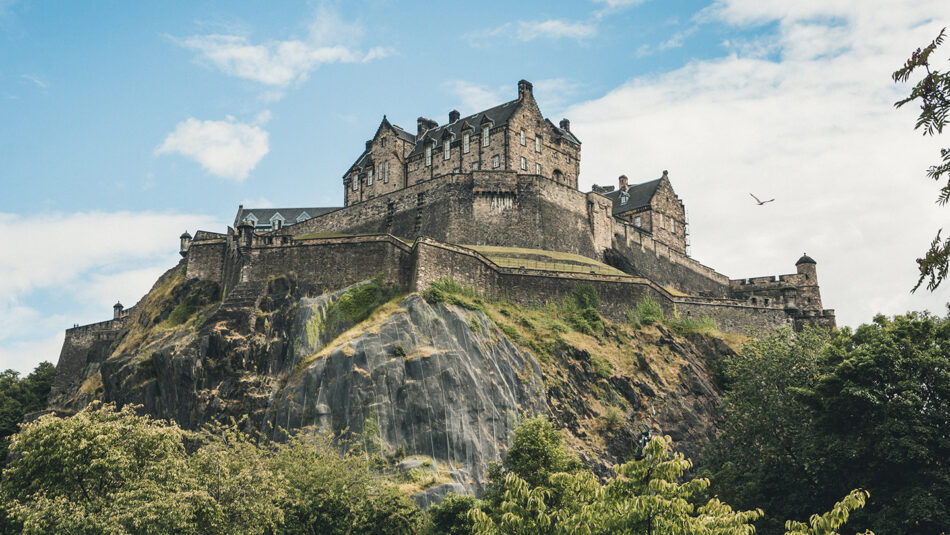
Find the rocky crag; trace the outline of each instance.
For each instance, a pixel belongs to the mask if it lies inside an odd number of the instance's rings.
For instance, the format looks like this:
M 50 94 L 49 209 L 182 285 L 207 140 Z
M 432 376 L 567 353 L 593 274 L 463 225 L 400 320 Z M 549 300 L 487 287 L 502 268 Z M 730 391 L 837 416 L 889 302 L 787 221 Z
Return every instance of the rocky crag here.
M 409 489 L 423 505 L 449 492 L 479 492 L 489 463 L 498 459 L 522 414 L 546 414 L 561 424 L 582 460 L 601 474 L 630 456 L 642 424 L 673 437 L 688 455 L 696 456 L 713 433 L 719 394 L 709 372 L 715 360 L 732 349 L 721 336 L 698 334 L 680 336 L 662 325 L 642 326 L 597 323 L 595 329 L 555 302 L 532 308 L 485 300 L 459 287 L 406 295 L 375 278 L 332 293 L 319 294 L 298 285 L 293 275 L 272 278 L 264 283 L 243 283 L 223 297 L 216 283 L 185 279 L 182 265 L 165 274 L 113 334 L 92 344 L 64 348 L 49 405 L 68 414 L 95 400 L 137 404 L 154 417 L 172 419 L 188 429 L 213 421 L 233 419 L 276 439 L 302 428 L 325 429 L 380 456 L 405 473 L 429 475 Z

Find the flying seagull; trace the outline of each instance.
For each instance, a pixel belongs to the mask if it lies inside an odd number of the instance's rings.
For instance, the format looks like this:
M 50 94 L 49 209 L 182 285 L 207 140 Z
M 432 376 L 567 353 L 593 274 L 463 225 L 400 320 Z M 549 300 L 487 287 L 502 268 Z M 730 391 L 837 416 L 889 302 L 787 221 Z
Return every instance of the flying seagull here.
M 774 198 L 766 201 L 761 200 L 753 194 L 749 193 L 753 198 L 760 206 L 770 202 L 773 202 L 775 200 Z

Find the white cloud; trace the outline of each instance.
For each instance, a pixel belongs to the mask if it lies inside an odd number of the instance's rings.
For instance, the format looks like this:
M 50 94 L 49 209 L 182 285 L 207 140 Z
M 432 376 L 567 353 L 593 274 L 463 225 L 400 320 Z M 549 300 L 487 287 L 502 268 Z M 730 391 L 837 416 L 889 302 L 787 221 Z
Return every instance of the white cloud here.
M 550 19 L 541 21 L 519 21 L 517 27 L 516 35 L 519 40 L 528 41 L 540 38 L 548 38 L 552 39 L 567 38 L 579 40 L 591 37 L 597 33 L 597 29 L 596 25 L 590 23 L 563 21 L 565 20 Z
M 853 325 L 870 320 L 875 312 L 891 314 L 926 308 L 942 313 L 950 292 L 908 294 L 917 277 L 914 259 L 923 252 L 938 227 L 947 223 L 948 209 L 935 206 L 936 189 L 923 172 L 939 158 L 939 141 L 913 133 L 914 109 L 894 110 L 893 104 L 908 88 L 894 86 L 889 76 L 915 48 L 931 41 L 942 25 L 932 19 L 950 19 L 950 5 L 942 1 L 909 2 L 899 7 L 892 2 L 793 2 L 753 0 L 720 1 L 703 13 L 704 20 L 737 25 L 761 25 L 777 21 L 777 31 L 755 37 L 758 47 L 733 48 L 727 57 L 695 62 L 663 75 L 634 78 L 604 97 L 569 109 L 575 131 L 584 142 L 583 183 L 613 183 L 622 172 L 639 181 L 655 178 L 666 168 L 689 212 L 693 256 L 734 278 L 791 272 L 802 250 L 817 259 L 825 307 L 837 308 L 839 323 Z M 748 192 L 778 200 L 763 207 L 754 206 Z M 769 60 L 762 50 L 777 52 L 778 61 Z
M 285 87 L 294 82 L 306 80 L 309 74 L 323 64 L 366 62 L 387 57 L 394 52 L 389 47 L 375 47 L 366 52 L 362 52 L 350 44 L 364 33 L 359 25 L 344 21 L 332 11 L 322 8 L 317 11 L 309 29 L 309 35 L 304 39 L 276 40 L 254 44 L 247 37 L 229 34 L 209 34 L 174 40 L 180 45 L 199 53 L 199 58 L 230 75 L 277 87 Z
M 454 80 L 443 84 L 446 89 L 457 97 L 460 101 L 459 108 L 463 116 L 492 107 L 508 99 L 503 99 L 504 88 L 489 88 L 479 84 L 463 80 Z
M 645 2 L 647 0 L 595 0 L 596 2 L 604 4 L 608 7 L 613 8 L 626 7 L 638 5 Z
M 234 118 L 229 116 L 225 121 L 201 120 L 190 118 L 178 124 L 155 151 L 157 155 L 172 153 L 178 153 L 191 158 L 200 163 L 205 170 L 220 177 L 237 181 L 243 181 L 269 151 L 269 134 L 258 126 L 236 122 Z M 269 113 L 263 117 L 258 115 L 258 119 L 269 118 Z
M 108 319 L 112 314 L 111 305 L 117 300 L 130 307 L 146 293 L 161 273 L 174 266 L 178 259 L 178 235 L 184 230 L 223 228 L 222 224 L 207 216 L 151 212 L 83 212 L 70 214 L 52 213 L 25 216 L 20 214 L 0 213 L 0 246 L 6 253 L 0 256 L 0 314 L 5 320 L 0 326 L 0 369 L 12 368 L 27 373 L 41 360 L 57 361 L 64 329 L 75 323 L 86 323 Z
M 22 74 L 20 77 L 31 82 L 42 89 L 48 88 L 48 84 L 39 78 L 33 75 L 27 74 Z

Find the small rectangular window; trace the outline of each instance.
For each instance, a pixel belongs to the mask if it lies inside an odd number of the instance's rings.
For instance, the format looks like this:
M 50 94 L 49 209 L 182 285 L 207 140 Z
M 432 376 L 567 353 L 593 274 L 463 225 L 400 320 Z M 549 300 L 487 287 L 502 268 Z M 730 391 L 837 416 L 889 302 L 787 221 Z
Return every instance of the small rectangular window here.
M 432 147 L 431 145 L 426 147 L 425 152 L 425 165 L 427 166 L 431 166 L 432 162 Z
M 469 153 L 470 151 L 470 133 L 466 132 L 463 136 L 463 153 Z
M 495 155 L 492 160 L 493 164 L 493 167 L 496 168 L 500 167 L 500 157 L 499 155 Z
M 474 162 L 471 164 L 472 170 L 479 170 L 479 162 Z
M 659 226 L 660 228 L 664 228 L 664 219 L 663 214 L 659 214 Z
M 635 226 L 640 227 L 641 225 L 641 218 L 640 216 L 636 216 L 634 222 Z
M 384 164 L 384 183 L 388 183 L 389 182 L 390 172 L 390 163 L 391 162 L 387 161 Z
M 443 143 L 444 147 L 444 160 L 449 160 L 451 156 L 451 145 L 450 140 L 446 139 Z
M 354 174 L 352 178 L 352 190 L 354 191 L 358 191 L 359 187 L 359 179 L 358 175 Z
M 674 219 L 670 219 L 670 231 L 675 234 L 675 221 Z
M 526 144 L 525 132 L 522 128 L 522 130 L 520 130 L 520 144 L 523 146 L 527 145 Z
M 367 173 L 367 185 L 372 185 L 373 183 L 374 173 L 374 169 L 370 168 Z
M 537 175 L 541 175 L 541 164 L 536 162 L 535 171 Z
M 535 150 L 538 154 L 539 153 L 541 152 L 541 138 L 536 136 L 535 141 Z
M 527 165 L 526 158 L 522 157 L 520 159 L 520 166 L 522 170 L 526 170 L 527 169 Z
M 485 147 L 489 146 L 490 132 L 490 127 L 486 126 L 482 128 L 482 146 Z

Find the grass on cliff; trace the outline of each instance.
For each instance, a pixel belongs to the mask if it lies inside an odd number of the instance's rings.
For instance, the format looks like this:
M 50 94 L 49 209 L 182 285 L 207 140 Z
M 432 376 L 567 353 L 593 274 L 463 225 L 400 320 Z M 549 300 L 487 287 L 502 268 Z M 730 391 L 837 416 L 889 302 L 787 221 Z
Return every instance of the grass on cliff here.
M 703 316 L 699 319 L 679 316 L 675 311 L 672 317 L 666 317 L 661 305 L 650 297 L 646 297 L 637 304 L 635 309 L 626 310 L 627 322 L 635 328 L 641 328 L 648 325 L 661 324 L 684 336 L 695 333 L 722 337 L 726 336 L 719 331 L 716 320 L 709 316 Z
M 521 268 L 561 272 L 610 275 L 629 277 L 630 275 L 608 265 L 577 254 L 546 250 L 496 246 L 468 245 L 461 245 L 481 254 L 499 266 L 509 268 Z

